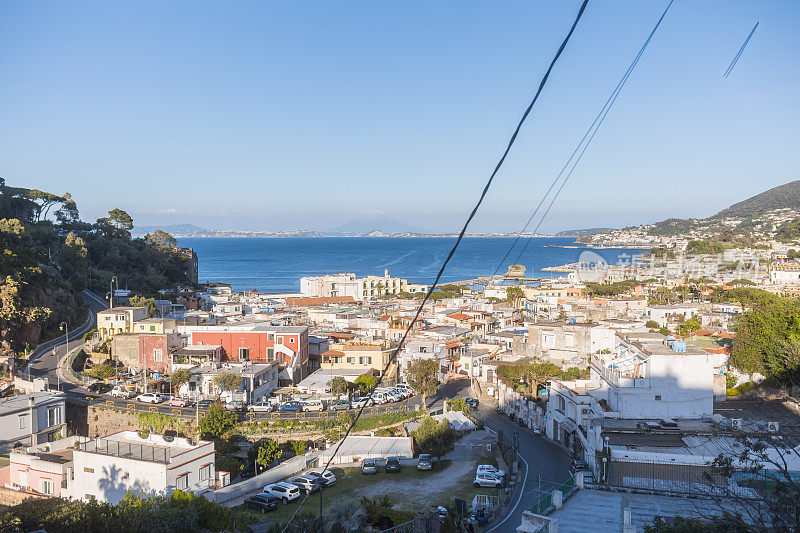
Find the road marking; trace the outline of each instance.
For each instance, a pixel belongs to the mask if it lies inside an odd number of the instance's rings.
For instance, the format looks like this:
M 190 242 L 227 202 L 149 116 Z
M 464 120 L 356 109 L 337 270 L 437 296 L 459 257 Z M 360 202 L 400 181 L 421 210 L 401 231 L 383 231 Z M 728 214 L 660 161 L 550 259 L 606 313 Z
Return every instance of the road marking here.
M 519 496 L 513 508 L 507 513 L 505 518 L 499 523 L 490 529 L 484 533 L 489 533 L 495 530 L 505 523 L 512 514 L 514 513 L 520 502 L 524 493 L 525 486 L 529 469 L 528 463 L 520 453 L 518 456 L 525 464 L 525 478 L 523 478 Z
M 133 410 L 137 409 L 136 408 L 136 404 L 134 403 L 128 403 L 126 404 L 128 408 L 128 409 Z
M 114 401 L 112 400 L 106 400 L 106 402 L 105 402 L 107 406 L 114 406 Z
M 280 419 L 281 417 L 281 413 L 279 412 L 274 412 L 270 414 L 270 419 Z
M 183 412 L 179 409 L 172 409 L 172 414 L 177 415 L 181 415 L 182 413 Z
M 149 412 L 154 412 L 158 413 L 159 411 L 159 410 L 158 406 L 150 406 L 148 409 Z

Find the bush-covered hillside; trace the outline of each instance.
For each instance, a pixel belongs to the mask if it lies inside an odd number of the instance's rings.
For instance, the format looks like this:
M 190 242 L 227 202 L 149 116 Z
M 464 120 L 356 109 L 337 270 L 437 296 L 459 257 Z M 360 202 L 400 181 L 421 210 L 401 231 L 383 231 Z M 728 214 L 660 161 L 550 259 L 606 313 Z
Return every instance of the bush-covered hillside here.
M 730 217 L 742 218 L 755 216 L 769 211 L 783 208 L 800 209 L 800 179 L 773 188 L 731 206 L 710 217 L 715 219 Z
M 132 239 L 129 233 L 134 221 L 125 211 L 114 209 L 94 223 L 80 221 L 77 206 L 69 194 L 59 195 L 33 189 L 7 186 L 0 177 L 0 243 L 3 255 L 0 265 L 0 355 L 5 355 L 37 345 L 43 331 L 56 329 L 62 320 L 72 324 L 82 314 L 83 304 L 80 292 L 90 284 L 104 295 L 112 276 L 116 276 L 120 287 L 152 295 L 161 289 L 192 283 L 184 268 L 187 257 L 177 246 L 175 239 L 163 232 L 156 232 L 141 239 Z

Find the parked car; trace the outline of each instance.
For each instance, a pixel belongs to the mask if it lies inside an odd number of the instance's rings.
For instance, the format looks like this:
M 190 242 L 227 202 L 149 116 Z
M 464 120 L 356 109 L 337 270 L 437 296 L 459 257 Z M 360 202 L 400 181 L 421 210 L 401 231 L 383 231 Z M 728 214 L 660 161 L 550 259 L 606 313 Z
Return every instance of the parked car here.
M 147 403 L 157 404 L 163 402 L 163 398 L 160 394 L 156 393 L 144 393 L 136 397 L 136 401 Z
M 187 399 L 173 396 L 168 400 L 167 404 L 171 406 L 178 407 L 186 407 L 190 405 L 190 403 Z
M 315 399 L 310 400 L 306 400 L 302 402 L 304 411 L 319 411 L 319 412 L 323 411 L 325 407 L 321 400 Z
M 482 464 L 477 466 L 477 473 L 490 473 L 500 478 L 505 478 L 507 473 L 503 470 L 487 464 Z
M 261 400 L 256 402 L 249 405 L 248 410 L 250 412 L 270 412 L 274 410 L 274 407 L 272 403 L 266 400 Z
M 502 487 L 503 483 L 502 479 L 490 473 L 486 472 L 478 472 L 474 480 L 473 485 L 476 487 L 489 487 L 498 488 Z
M 541 435 L 542 433 L 542 429 L 538 426 L 534 426 L 532 429 L 533 433 L 536 435 Z
M 401 389 L 408 391 L 408 393 L 413 395 L 413 388 L 408 384 L 404 383 L 400 383 L 394 386 L 396 387 L 394 388 Z
M 244 409 L 245 407 L 244 402 L 240 401 L 232 400 L 234 401 L 229 401 L 225 404 L 225 408 L 232 411 L 239 411 Z
M 480 402 L 476 399 L 471 397 L 468 397 L 464 399 L 464 403 L 470 407 L 470 408 L 475 409 L 478 407 L 479 403 Z
M 290 477 L 287 482 L 297 486 L 303 493 L 313 493 L 319 491 L 321 487 L 321 483 L 318 479 L 311 476 L 301 476 Z
M 279 410 L 282 412 L 303 412 L 303 404 L 298 401 L 290 401 L 280 406 Z
M 111 396 L 115 397 L 126 398 L 130 398 L 135 394 L 126 387 L 127 386 L 121 385 L 116 385 L 111 391 Z
M 206 409 L 211 406 L 214 402 L 214 401 L 206 399 L 202 399 L 197 402 L 197 407 L 200 409 Z
M 386 467 L 386 473 L 393 472 L 401 472 L 401 467 L 400 462 L 398 457 L 394 456 L 387 458 Z
M 108 392 L 112 389 L 111 385 L 101 382 L 95 382 L 88 385 L 87 390 L 92 393 L 98 394 L 102 394 Z
M 332 400 L 328 402 L 328 411 L 335 411 L 346 410 L 350 409 L 350 402 L 345 399 L 341 399 L 337 400 Z
M 375 459 L 368 458 L 362 461 L 362 474 L 372 474 L 377 473 L 378 469 Z
M 432 456 L 429 454 L 420 454 L 418 458 L 417 469 L 420 470 L 432 470 Z
M 380 405 L 388 403 L 390 399 L 386 392 L 374 392 L 372 395 L 372 399 L 374 403 Z
M 322 485 L 326 486 L 330 486 L 336 483 L 336 476 L 329 470 L 318 469 L 309 471 L 304 474 L 306 476 L 313 476 L 321 481 Z
M 278 482 L 264 486 L 264 491 L 279 499 L 285 504 L 300 497 L 300 488 L 293 484 L 285 482 Z
M 374 400 L 367 397 L 359 398 L 354 399 L 351 403 L 351 409 L 359 409 L 363 406 L 371 406 L 375 404 Z
M 279 499 L 271 494 L 267 493 L 262 493 L 246 498 L 244 501 L 245 506 L 254 509 L 258 510 L 263 514 L 275 510 L 277 506 Z

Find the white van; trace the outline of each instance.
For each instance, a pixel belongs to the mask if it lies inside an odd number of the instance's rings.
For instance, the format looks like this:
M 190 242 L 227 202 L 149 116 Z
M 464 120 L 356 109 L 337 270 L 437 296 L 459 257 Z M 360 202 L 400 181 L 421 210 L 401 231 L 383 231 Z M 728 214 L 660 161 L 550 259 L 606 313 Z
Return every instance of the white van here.
M 303 411 L 323 411 L 325 407 L 322 401 L 318 399 L 309 399 L 301 402 L 303 405 Z
M 390 399 L 387 393 L 383 392 L 377 392 L 373 393 L 372 398 L 376 404 L 383 404 L 387 403 L 391 400 Z

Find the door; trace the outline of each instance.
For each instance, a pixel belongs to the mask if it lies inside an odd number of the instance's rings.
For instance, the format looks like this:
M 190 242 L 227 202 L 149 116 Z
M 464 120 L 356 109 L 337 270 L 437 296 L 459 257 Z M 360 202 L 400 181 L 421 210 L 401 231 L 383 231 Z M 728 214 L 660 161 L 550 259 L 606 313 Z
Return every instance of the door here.
M 24 488 L 28 488 L 28 475 L 27 471 L 20 471 L 19 474 L 19 485 Z

